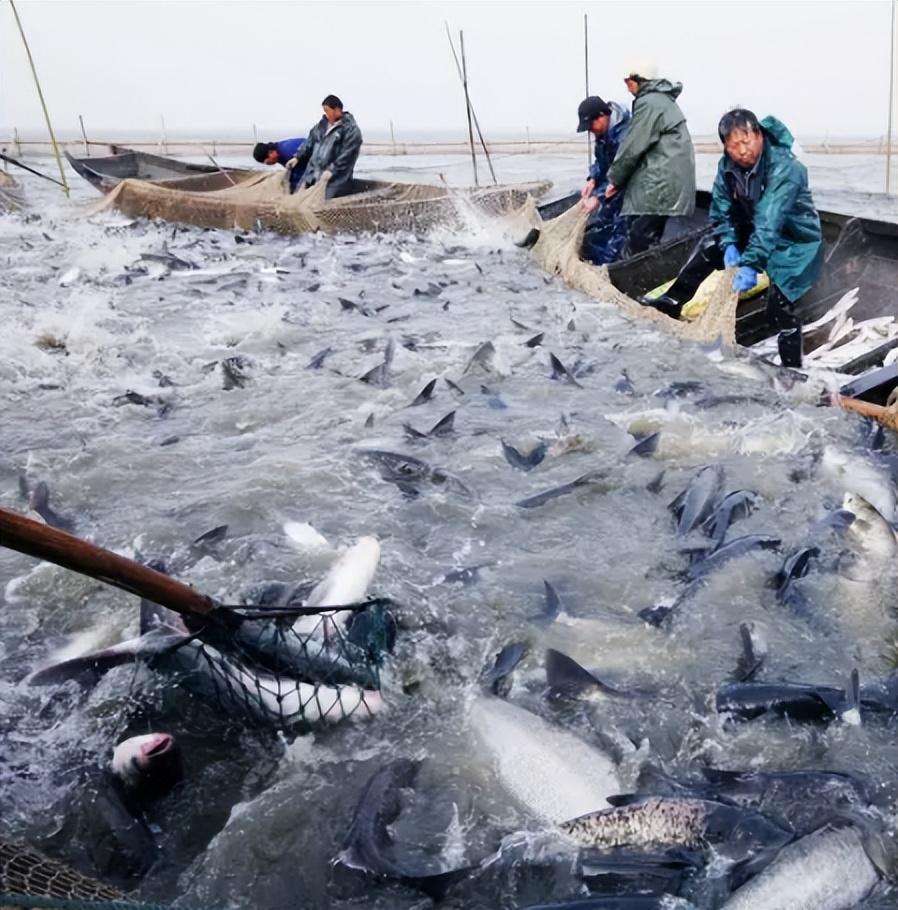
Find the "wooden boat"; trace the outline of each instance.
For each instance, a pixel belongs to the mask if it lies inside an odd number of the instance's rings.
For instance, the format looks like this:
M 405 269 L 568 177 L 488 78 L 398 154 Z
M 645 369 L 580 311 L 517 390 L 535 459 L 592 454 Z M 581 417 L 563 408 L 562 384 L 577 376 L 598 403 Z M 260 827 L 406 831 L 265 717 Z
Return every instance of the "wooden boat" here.
M 755 347 L 777 333 L 766 320 L 766 292 L 741 302 L 731 289 L 729 276 L 721 272 L 711 280 L 712 302 L 701 316 L 692 322 L 674 319 L 650 307 L 641 306 L 636 299 L 674 277 L 687 259 L 699 238 L 709 229 L 710 192 L 698 192 L 695 216 L 669 221 L 669 230 L 660 245 L 630 259 L 601 268 L 579 260 L 579 251 L 588 214 L 576 203 L 579 195 L 564 198 L 529 215 L 541 234 L 532 252 L 537 262 L 549 271 L 560 275 L 568 284 L 600 300 L 615 304 L 631 315 L 688 339 L 710 343 L 721 337 L 724 343 Z M 814 352 L 827 346 L 827 365 L 841 373 L 858 374 L 883 364 L 898 347 L 898 224 L 820 210 L 826 257 L 822 278 L 800 302 L 800 314 L 805 327 L 805 353 L 813 359 Z M 831 324 L 810 328 L 856 287 L 858 300 L 850 309 L 851 325 L 841 324 L 845 334 L 834 344 L 830 338 Z M 855 327 L 875 319 L 881 326 L 881 341 L 872 330 L 868 345 L 858 345 Z M 548 222 L 541 219 L 543 211 L 555 216 Z M 840 361 L 839 348 L 844 347 L 844 356 Z
M 228 174 L 233 179 L 239 179 L 252 172 L 245 169 L 223 169 L 211 164 L 197 164 L 111 145 L 112 155 L 97 157 L 76 157 L 66 150 L 65 156 L 75 171 L 97 189 L 104 193 L 110 192 L 124 179 L 131 178 L 156 181 L 203 175 L 215 175 Z
M 460 190 L 441 186 L 356 180 L 353 194 L 331 199 L 326 198 L 327 175 L 312 187 L 289 194 L 284 171 L 265 173 L 254 172 L 227 186 L 221 186 L 221 175 L 203 175 L 163 181 L 122 180 L 97 208 L 115 209 L 133 217 L 159 218 L 171 222 L 212 228 L 274 231 L 289 234 L 321 231 L 326 233 L 376 231 L 423 231 L 439 225 L 462 227 L 469 212 L 500 216 L 521 208 L 530 197 L 542 195 L 551 185 L 543 182 Z

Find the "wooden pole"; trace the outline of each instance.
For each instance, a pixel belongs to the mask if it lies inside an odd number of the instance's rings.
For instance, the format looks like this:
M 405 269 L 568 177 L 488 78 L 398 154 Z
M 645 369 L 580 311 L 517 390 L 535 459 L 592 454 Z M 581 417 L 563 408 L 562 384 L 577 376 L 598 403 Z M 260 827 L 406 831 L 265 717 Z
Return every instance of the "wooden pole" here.
M 830 398 L 833 405 L 875 420 L 884 426 L 898 433 L 898 406 L 886 407 L 880 406 L 864 401 L 835 394 Z
M 894 97 L 895 69 L 896 64 L 895 53 L 896 9 L 898 5 L 898 0 L 891 0 L 890 35 L 890 65 L 888 121 L 886 145 L 886 194 L 890 194 L 891 186 L 891 170 L 892 140 Z
M 588 46 L 588 15 L 584 12 L 584 55 L 585 77 L 585 97 L 589 97 L 589 69 Z M 591 134 L 587 129 L 585 137 L 586 139 L 587 163 L 589 168 L 592 163 L 592 151 L 590 142 Z
M 392 148 L 392 153 L 394 156 L 397 154 L 396 147 L 396 142 L 395 138 L 393 121 L 391 119 L 389 122 Z
M 479 181 L 477 169 L 476 154 L 474 143 L 472 120 L 472 113 L 468 87 L 466 64 L 463 35 L 463 31 L 459 31 L 463 84 L 464 93 L 465 97 L 470 149 L 471 154 L 475 186 L 479 187 Z
M 83 138 L 85 155 L 89 156 L 90 152 L 89 147 L 89 141 L 88 141 L 82 115 L 78 114 L 79 122 Z
M 173 578 L 86 541 L 11 511 L 0 509 L 0 543 L 6 547 L 78 572 L 181 613 L 208 614 L 216 605 L 214 601 Z
M 13 131 L 14 139 L 14 147 L 17 157 L 21 157 L 21 146 L 17 128 L 14 127 Z
M 70 194 L 61 157 L 42 90 L 40 85 L 32 55 L 18 13 L 14 0 L 9 0 L 19 32 L 23 42 L 38 94 L 51 140 L 61 179 L 61 183 L 67 197 Z
M 492 164 L 490 153 L 486 143 L 484 139 L 477 115 L 469 98 L 468 100 L 470 111 L 478 137 L 486 159 L 494 185 L 498 183 Z M 461 66 L 449 28 L 448 22 L 444 22 L 447 36 L 456 66 L 460 81 L 464 84 L 464 78 Z

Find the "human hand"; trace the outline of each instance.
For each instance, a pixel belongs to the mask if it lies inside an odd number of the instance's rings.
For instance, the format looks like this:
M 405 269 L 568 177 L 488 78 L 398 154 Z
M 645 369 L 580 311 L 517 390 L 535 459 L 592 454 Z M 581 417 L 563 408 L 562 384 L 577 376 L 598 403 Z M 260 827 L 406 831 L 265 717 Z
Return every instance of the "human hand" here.
M 757 272 L 753 268 L 747 267 L 740 267 L 737 272 L 733 280 L 732 286 L 734 290 L 741 293 L 749 290 L 757 285 Z
M 587 212 L 593 212 L 597 210 L 600 204 L 597 196 L 591 195 L 581 199 L 581 204 Z
M 588 197 L 592 196 L 595 190 L 595 179 L 589 179 L 586 183 L 581 193 L 581 199 L 586 200 Z
M 295 156 L 286 161 L 285 167 L 288 173 L 291 172 L 298 162 Z
M 739 265 L 741 259 L 741 255 L 737 247 L 730 243 L 724 250 L 724 264 L 725 268 L 731 268 Z
M 619 189 L 612 183 L 608 183 L 605 190 L 605 198 L 609 199 L 616 195 Z

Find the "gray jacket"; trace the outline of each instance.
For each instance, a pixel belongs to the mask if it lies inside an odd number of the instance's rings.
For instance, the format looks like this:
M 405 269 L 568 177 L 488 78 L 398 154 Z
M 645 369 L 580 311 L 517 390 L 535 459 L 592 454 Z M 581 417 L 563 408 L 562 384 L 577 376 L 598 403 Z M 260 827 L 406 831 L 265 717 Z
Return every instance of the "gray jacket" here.
M 353 170 L 361 148 L 363 137 L 351 113 L 344 111 L 342 117 L 328 133 L 329 123 L 324 117 L 312 128 L 306 141 L 296 156 L 297 163 L 294 167 L 304 174 L 299 185 L 302 189 L 317 182 L 323 172 L 328 169 L 332 175 L 326 191 L 327 199 L 352 193 Z

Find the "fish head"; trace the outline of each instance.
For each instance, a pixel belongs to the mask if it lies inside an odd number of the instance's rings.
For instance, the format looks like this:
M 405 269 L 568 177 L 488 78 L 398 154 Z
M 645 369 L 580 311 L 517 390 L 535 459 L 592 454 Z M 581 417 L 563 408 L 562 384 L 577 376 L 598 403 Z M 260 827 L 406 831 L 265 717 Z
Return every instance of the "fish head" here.
M 130 795 L 134 797 L 138 805 L 155 801 L 171 791 L 183 777 L 183 768 L 181 751 L 174 737 L 169 733 L 156 732 L 129 738 L 120 743 L 113 751 L 112 764 L 112 774 Z

